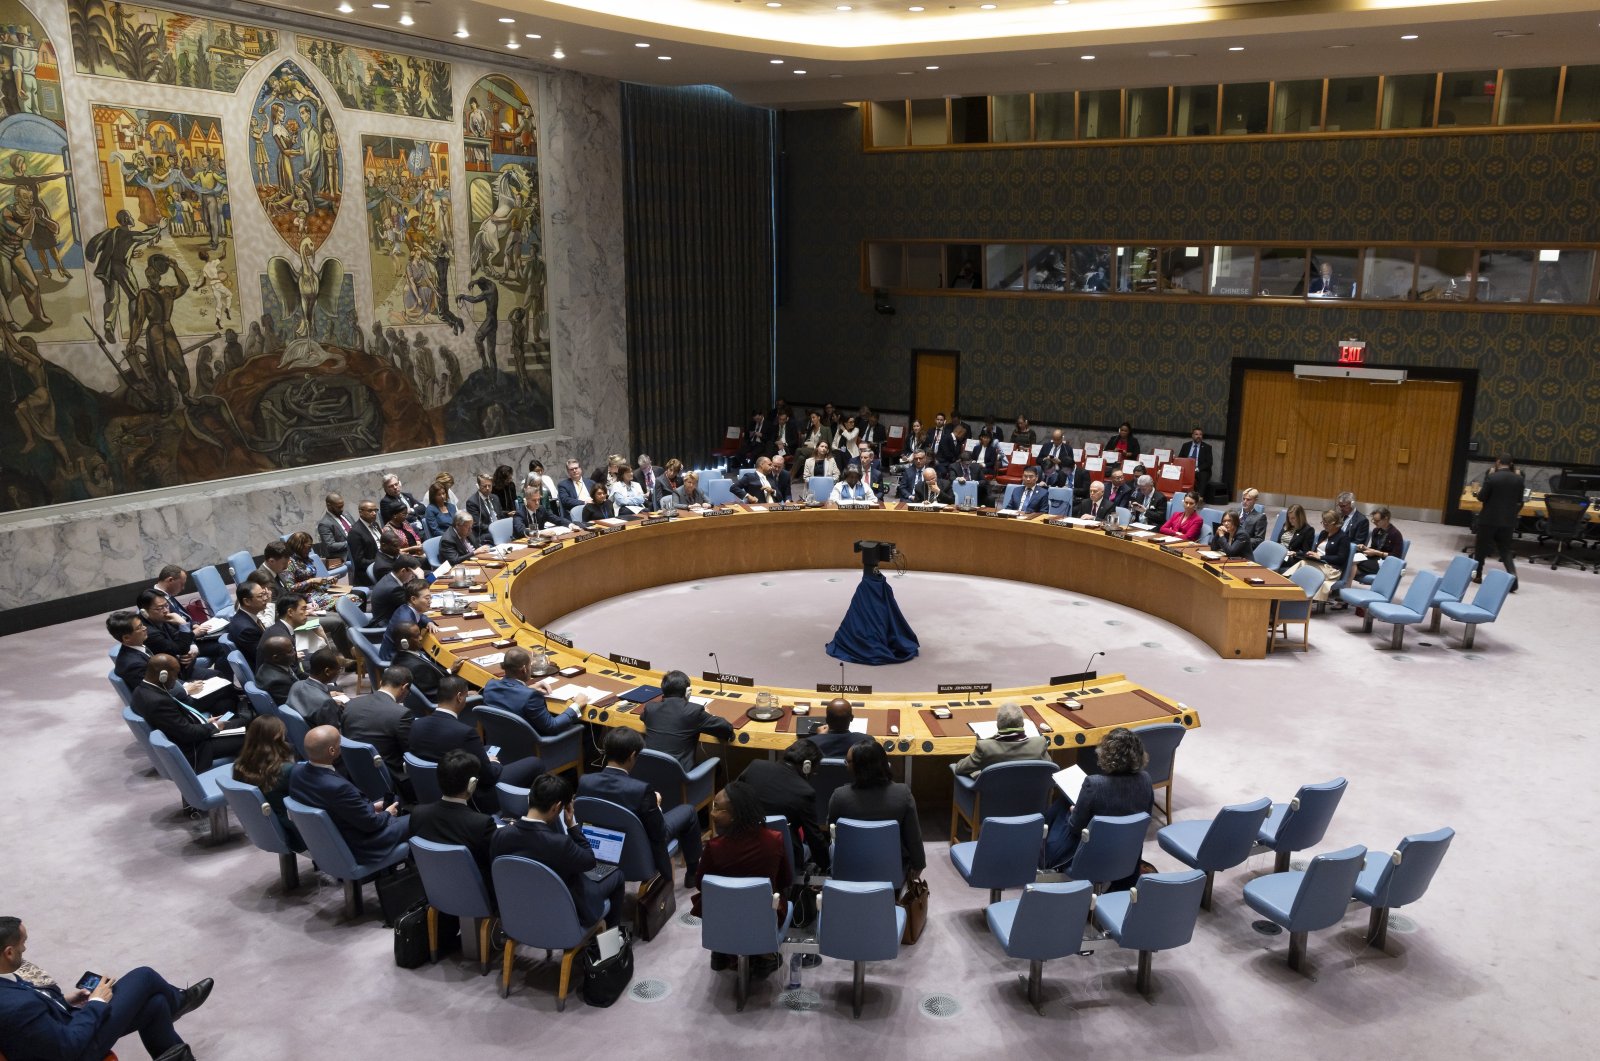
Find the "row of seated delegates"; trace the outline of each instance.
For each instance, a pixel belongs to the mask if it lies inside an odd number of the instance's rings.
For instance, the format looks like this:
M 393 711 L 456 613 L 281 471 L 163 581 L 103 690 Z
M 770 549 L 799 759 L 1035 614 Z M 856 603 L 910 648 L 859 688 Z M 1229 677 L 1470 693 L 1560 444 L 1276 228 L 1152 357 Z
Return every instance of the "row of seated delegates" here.
M 0 915 L 0 1055 L 16 1061 L 50 1061 L 108 1057 L 120 1038 L 137 1033 L 148 1055 L 158 1061 L 193 1061 L 193 1053 L 173 1025 L 205 1003 L 215 984 L 208 977 L 186 988 L 178 988 L 148 967 L 137 967 L 117 978 L 106 976 L 91 990 L 83 987 L 64 992 L 53 978 L 24 958 L 29 942 L 27 927 L 19 917 Z
M 457 675 L 451 674 L 440 678 L 434 710 L 413 721 L 409 739 L 409 752 L 420 760 L 438 764 L 449 752 L 462 752 L 472 756 L 477 765 L 480 786 L 474 798 L 474 806 L 480 811 L 493 812 L 497 805 L 495 785 L 502 782 L 520 788 L 528 788 L 535 777 L 545 772 L 542 760 L 535 755 L 505 765 L 487 751 L 476 726 L 463 722 L 460 717 L 467 709 L 469 684 Z
M 328 587 L 338 581 L 330 576 L 318 576 L 309 559 L 313 543 L 310 534 L 304 531 L 296 531 L 285 540 L 272 540 L 263 547 L 263 560 L 255 572 L 268 581 L 276 602 L 290 595 L 301 597 L 308 605 L 308 614 L 298 616 L 296 629 L 310 620 L 309 611 L 327 612 L 333 602 Z M 354 651 L 342 620 L 336 614 L 326 613 L 317 618 L 321 639 L 330 642 L 347 657 L 353 657 Z
M 220 630 L 202 635 L 178 596 L 186 587 L 190 575 L 182 566 L 169 564 L 161 568 L 153 585 L 141 594 L 136 604 L 153 637 L 152 646 L 156 651 L 166 651 L 182 659 L 194 648 L 196 657 L 204 657 L 215 670 L 226 665 L 227 649 L 219 637 Z M 153 595 L 147 598 L 145 592 Z

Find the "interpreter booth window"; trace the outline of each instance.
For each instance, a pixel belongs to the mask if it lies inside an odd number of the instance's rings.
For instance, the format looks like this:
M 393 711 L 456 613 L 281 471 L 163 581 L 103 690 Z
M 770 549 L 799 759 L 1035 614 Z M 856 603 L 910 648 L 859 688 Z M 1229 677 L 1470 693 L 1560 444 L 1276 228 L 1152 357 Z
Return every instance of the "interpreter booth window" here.
M 1035 117 L 1035 140 L 1040 141 L 1064 141 L 1075 139 L 1076 96 L 1074 92 L 1038 93 L 1034 96 Z
M 1067 247 L 1061 244 L 1029 245 L 1026 250 L 1028 276 L 1027 289 L 1031 291 L 1060 293 L 1066 291 L 1069 271 Z
M 1529 301 L 1538 253 L 1533 250 L 1486 249 L 1479 252 L 1478 269 L 1479 285 L 1477 291 L 1477 301 L 1499 303 L 1517 303 Z
M 906 271 L 906 287 L 917 290 L 938 290 L 946 287 L 945 264 L 946 260 L 945 247 L 941 244 L 923 244 L 914 243 L 906 245 L 905 265 Z
M 949 143 L 946 99 L 911 100 L 911 142 L 912 146 L 935 146 Z
M 1565 123 L 1600 123 L 1600 66 L 1568 66 L 1566 72 L 1566 79 L 1562 94 L 1560 122 Z
M 1268 248 L 1260 250 L 1259 295 L 1266 297 L 1298 298 L 1307 292 L 1306 264 L 1307 256 L 1304 248 Z
M 1434 124 L 1434 106 L 1438 75 L 1430 73 L 1386 77 L 1384 81 L 1381 129 L 1431 128 Z
M 1379 92 L 1379 78 L 1375 77 L 1330 78 L 1327 89 L 1325 131 L 1362 131 L 1374 129 L 1377 124 Z
M 982 264 L 982 247 L 975 244 L 953 244 L 946 247 L 946 274 L 949 288 L 960 290 L 983 289 Z
M 1550 124 L 1554 121 L 1560 80 L 1560 67 L 1505 70 L 1498 98 L 1498 125 L 1514 125 Z
M 1160 255 L 1161 290 L 1174 293 L 1203 294 L 1207 291 L 1207 266 L 1205 248 L 1200 246 L 1163 249 Z
M 1078 131 L 1078 139 L 1117 138 L 1121 136 L 1121 90 L 1105 90 L 1079 92 L 1080 109 Z
M 1476 253 L 1472 249 L 1458 248 L 1423 248 L 1418 251 L 1417 281 L 1420 300 L 1469 301 L 1473 296 L 1473 281 Z
M 1311 254 L 1309 283 L 1306 289 L 1308 297 L 1314 299 L 1349 299 L 1357 296 L 1357 279 L 1360 274 L 1360 259 L 1358 250 L 1346 248 L 1314 248 Z
M 905 278 L 903 245 L 896 243 L 870 243 L 868 247 L 868 277 L 869 285 L 874 288 L 899 288 L 905 286 Z
M 1131 138 L 1163 137 L 1167 135 L 1169 90 L 1166 86 L 1151 88 L 1131 89 L 1128 94 L 1127 136 Z
M 1210 293 L 1215 296 L 1248 297 L 1253 294 L 1252 284 L 1255 270 L 1256 249 L 1252 247 L 1226 246 L 1216 246 L 1212 252 Z
M 1586 250 L 1569 250 L 1541 249 L 1538 253 L 1534 301 L 1541 303 L 1563 304 L 1588 302 L 1591 297 L 1595 252 Z
M 1469 126 L 1493 125 L 1498 76 L 1496 69 L 1464 72 L 1447 72 L 1443 74 L 1438 113 L 1438 127 Z
M 1225 135 L 1246 135 L 1267 133 L 1271 87 L 1269 82 L 1229 84 L 1223 85 L 1221 108 L 1223 116 L 1223 131 Z
M 1115 256 L 1116 260 L 1117 290 L 1123 293 L 1157 293 L 1159 285 L 1160 249 L 1148 246 L 1116 247 Z
M 1277 82 L 1274 99 L 1272 131 L 1276 133 L 1295 133 L 1316 132 L 1321 130 L 1323 82 L 1318 80 L 1308 80 Z
M 1031 135 L 1031 97 L 1026 93 L 998 95 L 992 97 L 993 114 L 992 129 L 993 142 L 1017 142 L 1029 140 Z
M 1218 86 L 1214 85 L 1181 86 L 1176 89 L 1173 110 L 1173 136 L 1209 136 L 1216 132 L 1217 120 Z
M 1368 248 L 1364 251 L 1361 296 L 1364 300 L 1403 301 L 1415 299 L 1416 248 Z
M 907 105 L 905 100 L 870 103 L 872 142 L 874 147 L 898 147 L 905 146 L 907 142 Z
M 985 247 L 987 289 L 1001 291 L 1022 291 L 1025 286 L 1025 246 L 1020 244 L 990 244 Z
M 954 98 L 950 101 L 951 117 L 951 143 L 989 143 L 989 105 L 987 96 Z
M 1070 268 L 1069 291 L 1081 293 L 1108 293 L 1111 289 L 1111 248 L 1106 245 L 1071 245 L 1070 250 Z

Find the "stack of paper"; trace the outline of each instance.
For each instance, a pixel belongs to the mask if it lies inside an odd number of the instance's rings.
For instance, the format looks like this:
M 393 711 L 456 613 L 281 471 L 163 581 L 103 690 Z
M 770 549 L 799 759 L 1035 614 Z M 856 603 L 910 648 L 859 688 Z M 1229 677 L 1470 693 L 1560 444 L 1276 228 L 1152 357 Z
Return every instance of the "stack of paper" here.
M 205 637 L 218 632 L 226 628 L 228 624 L 228 619 L 213 617 L 194 627 L 195 636 Z
M 751 512 L 767 512 L 768 508 L 763 505 L 751 505 L 747 510 Z
M 483 668 L 487 668 L 498 666 L 503 662 L 505 654 L 501 652 L 472 657 L 472 662 Z
M 549 698 L 558 700 L 569 701 L 578 696 L 584 696 L 589 703 L 594 703 L 612 695 L 609 691 L 581 685 L 570 683 L 556 688 L 548 693 Z
M 1068 800 L 1074 803 L 1078 801 L 1082 786 L 1088 776 L 1078 765 L 1071 765 L 1055 773 L 1052 778 L 1058 788 Z
M 1222 560 L 1225 554 L 1210 550 L 1200 550 L 1199 555 L 1206 560 L 1211 561 Z

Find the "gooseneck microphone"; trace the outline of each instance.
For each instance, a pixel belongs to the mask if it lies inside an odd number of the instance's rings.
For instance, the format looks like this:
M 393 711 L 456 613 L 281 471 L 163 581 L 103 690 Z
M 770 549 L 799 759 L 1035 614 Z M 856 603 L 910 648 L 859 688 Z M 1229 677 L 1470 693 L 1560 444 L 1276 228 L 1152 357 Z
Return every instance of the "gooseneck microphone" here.
M 1081 673 L 1080 688 L 1077 692 L 1082 693 L 1086 686 L 1089 675 L 1089 667 L 1095 658 L 1107 654 L 1103 651 L 1095 651 L 1086 661 Z
M 722 671 L 719 660 L 716 653 L 713 651 L 708 653 L 708 657 L 712 659 L 718 673 L 719 695 L 725 691 L 723 686 L 722 677 Z

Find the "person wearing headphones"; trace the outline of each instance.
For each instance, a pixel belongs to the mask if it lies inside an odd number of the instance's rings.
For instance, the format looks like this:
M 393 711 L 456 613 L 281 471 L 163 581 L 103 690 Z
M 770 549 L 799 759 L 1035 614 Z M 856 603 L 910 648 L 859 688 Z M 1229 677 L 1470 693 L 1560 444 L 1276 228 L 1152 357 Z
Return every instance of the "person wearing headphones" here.
M 169 654 L 156 654 L 149 659 L 144 678 L 132 691 L 132 710 L 155 730 L 160 732 L 181 750 L 197 772 L 208 770 L 218 761 L 235 758 L 243 746 L 243 733 L 223 735 L 232 718 L 224 714 L 209 714 L 189 700 L 189 692 L 177 686 L 180 671 L 177 659 Z
M 478 866 L 486 888 L 493 894 L 490 860 L 491 845 L 496 829 L 495 818 L 474 808 L 470 804 L 483 782 L 480 760 L 467 750 L 456 748 L 445 753 L 438 761 L 437 779 L 443 796 L 439 801 L 414 807 L 408 821 L 408 839 L 418 838 L 437 843 L 463 846 L 470 852 Z M 491 782 L 487 787 L 492 795 L 493 787 Z
M 788 747 L 779 761 L 760 759 L 751 762 L 739 777 L 739 782 L 748 786 L 758 798 L 766 816 L 782 816 L 787 820 L 792 838 L 799 844 L 803 862 L 811 862 L 825 873 L 829 865 L 828 837 L 817 822 L 814 777 L 823 757 L 821 750 L 810 738 L 801 738 Z
M 450 674 L 440 679 L 437 691 L 437 704 L 433 711 L 416 719 L 411 726 L 408 749 L 413 756 L 429 762 L 442 763 L 447 755 L 456 751 L 464 751 L 472 756 L 477 764 L 478 792 L 472 803 L 477 809 L 487 812 L 495 810 L 498 804 L 495 787 L 501 781 L 518 788 L 530 788 L 533 779 L 545 771 L 539 756 L 529 756 L 504 765 L 485 746 L 476 726 L 462 721 L 470 685 L 458 675 Z

